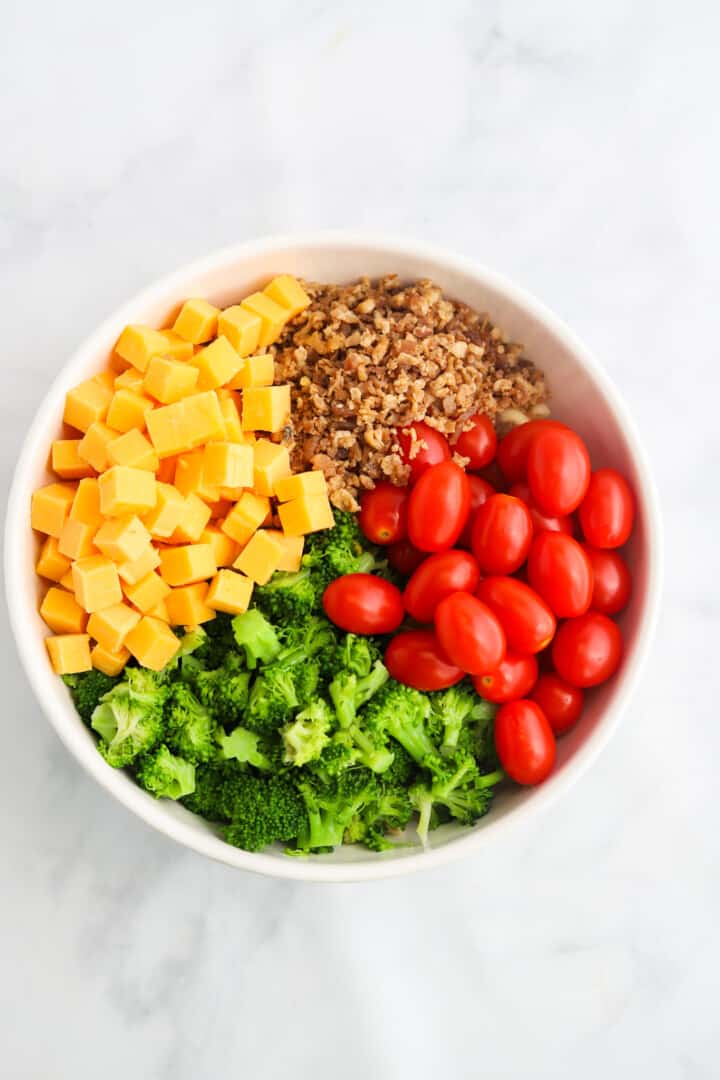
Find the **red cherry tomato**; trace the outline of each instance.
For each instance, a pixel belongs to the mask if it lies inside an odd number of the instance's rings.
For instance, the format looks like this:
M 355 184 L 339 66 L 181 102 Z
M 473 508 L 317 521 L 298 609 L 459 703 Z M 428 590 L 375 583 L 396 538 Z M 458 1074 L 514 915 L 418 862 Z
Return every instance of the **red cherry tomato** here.
M 527 469 L 528 483 L 533 500 L 544 513 L 553 516 L 563 516 L 572 513 L 581 503 L 587 491 L 591 474 L 589 454 L 582 439 L 570 429 L 551 428 L 540 431 L 532 441 L 527 455 Z
M 472 532 L 472 550 L 482 571 L 491 574 L 510 574 L 517 570 L 526 559 L 532 539 L 533 527 L 529 511 L 526 505 L 518 499 L 506 494 L 494 494 L 476 512 Z
M 633 493 L 624 477 L 614 469 L 602 468 L 592 474 L 587 492 L 579 510 L 580 521 L 584 536 L 588 543 L 595 547 L 604 549 L 620 547 L 628 540 L 633 527 L 635 515 L 635 501 Z
M 370 574 L 358 573 L 341 576 L 329 584 L 323 593 L 323 608 L 329 619 L 344 630 L 358 634 L 380 634 L 391 633 L 399 627 L 405 615 L 400 590 L 390 582 Z
M 466 522 L 470 504 L 470 486 L 465 472 L 453 461 L 445 461 L 426 469 L 411 491 L 408 509 L 408 537 L 416 548 L 429 552 L 441 551 L 453 547 Z
M 468 481 L 470 486 L 470 509 L 466 523 L 456 545 L 471 551 L 472 541 L 472 527 L 477 509 L 486 502 L 489 497 L 496 493 L 496 489 L 483 477 L 472 474 L 467 474 Z
M 473 678 L 473 683 L 478 694 L 488 701 L 500 704 L 527 696 L 535 684 L 538 676 L 538 665 L 535 657 L 508 651 L 498 668 L 493 672 Z
M 525 479 L 527 470 L 527 459 L 530 446 L 536 435 L 544 429 L 551 428 L 565 429 L 566 425 L 551 419 L 536 419 L 512 429 L 499 441 L 496 458 L 501 471 L 510 484 Z
M 543 514 L 535 504 L 532 499 L 529 488 L 526 482 L 520 481 L 511 486 L 509 494 L 520 499 L 528 506 L 533 524 L 535 534 L 543 530 L 562 532 L 569 535 L 574 535 L 574 528 L 573 519 L 569 516 L 555 517 Z
M 379 481 L 373 490 L 363 492 L 360 501 L 360 511 L 358 517 L 358 523 L 364 535 L 372 542 L 378 545 L 386 545 L 403 540 L 407 533 L 407 516 L 408 488 L 397 486 L 387 481 Z
M 545 780 L 552 770 L 555 761 L 556 749 L 555 739 L 550 725 L 541 708 L 533 701 L 519 700 L 502 705 L 496 714 L 494 732 L 496 749 L 502 766 L 510 778 L 523 785 L 535 785 Z
M 534 538 L 528 558 L 528 579 L 531 586 L 548 604 L 557 617 L 574 617 L 584 614 L 590 607 L 593 589 L 593 574 L 590 559 L 579 543 L 571 537 L 559 532 L 543 531 Z
M 455 592 L 441 601 L 436 608 L 434 618 L 436 634 L 441 647 L 450 660 L 468 674 L 481 675 L 496 669 L 502 661 L 506 650 L 505 634 L 499 621 L 493 611 L 469 592 Z
M 462 432 L 454 444 L 454 448 L 461 456 L 470 459 L 466 467 L 471 470 L 483 468 L 490 464 L 494 459 L 497 447 L 497 434 L 493 423 L 487 415 L 479 413 L 469 419 L 470 429 Z
M 464 672 L 451 662 L 443 652 L 435 634 L 429 630 L 413 630 L 400 633 L 394 637 L 386 649 L 384 660 L 391 677 L 404 684 L 419 690 L 428 691 L 444 689 L 460 681 L 464 676 Z
M 617 625 L 607 615 L 591 611 L 586 614 L 563 623 L 559 629 L 553 644 L 552 657 L 555 668 L 560 677 L 572 685 L 585 688 L 595 686 L 609 679 L 618 668 L 623 650 L 622 635 Z
M 546 648 L 555 633 L 556 619 L 546 603 L 530 586 L 514 578 L 500 576 L 487 578 L 481 581 L 475 594 L 495 612 L 503 627 L 509 648 L 524 654 L 534 654 Z
M 389 545 L 387 552 L 388 561 L 393 568 L 406 577 L 410 577 L 417 568 L 428 556 L 426 552 L 422 552 L 415 548 L 408 539 Z
M 583 707 L 584 695 L 582 690 L 567 683 L 553 672 L 541 674 L 529 696 L 543 711 L 555 735 L 560 735 L 571 729 L 580 717 Z
M 479 582 L 480 572 L 476 560 L 466 551 L 450 550 L 430 555 L 414 573 L 405 588 L 403 596 L 406 611 L 416 620 L 421 623 L 430 623 L 439 602 L 452 593 L 460 591 L 474 592 Z
M 615 615 L 624 609 L 629 601 L 632 590 L 632 580 L 630 572 L 623 558 L 615 550 L 603 550 L 592 547 L 586 544 L 583 547 L 590 561 L 593 571 L 593 590 L 591 608 L 607 615 Z
M 417 421 L 409 425 L 407 429 L 398 431 L 397 440 L 400 446 L 403 461 L 410 466 L 410 475 L 409 484 L 414 484 L 429 466 L 451 459 L 451 451 L 447 440 L 443 434 L 421 421 Z M 415 439 L 405 432 L 411 429 L 415 434 Z M 412 449 L 420 444 L 415 455 L 411 456 Z

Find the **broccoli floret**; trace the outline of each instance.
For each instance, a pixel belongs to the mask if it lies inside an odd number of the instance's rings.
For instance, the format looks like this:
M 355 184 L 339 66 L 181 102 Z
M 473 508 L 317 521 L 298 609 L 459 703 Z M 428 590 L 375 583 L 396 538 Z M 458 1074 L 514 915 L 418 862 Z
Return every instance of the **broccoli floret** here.
M 303 831 L 307 829 L 307 818 L 304 799 L 300 795 L 293 779 L 285 776 L 272 776 L 266 780 L 246 773 L 235 787 L 232 822 L 224 833 L 226 841 L 247 851 L 259 851 L 275 841 L 287 842 L 293 840 Z
M 239 719 L 247 704 L 251 674 L 243 669 L 243 662 L 239 654 L 233 652 L 228 654 L 223 665 L 213 670 L 199 670 L 192 673 L 191 684 L 200 701 L 220 723 L 233 724 Z
M 438 752 L 429 732 L 430 702 L 427 695 L 392 680 L 377 694 L 371 700 L 364 710 L 362 716 L 362 723 L 376 732 L 386 732 L 399 742 L 416 762 L 421 765 L 427 757 Z
M 299 621 L 304 621 L 318 609 L 321 597 L 321 592 L 309 569 L 305 568 L 295 573 L 276 572 L 266 585 L 256 587 L 253 594 L 253 602 L 274 625 L 291 626 Z
M 400 743 L 390 737 L 388 741 L 388 749 L 393 753 L 393 760 L 390 766 L 383 774 L 383 784 L 389 787 L 407 788 L 415 777 L 418 770 L 417 764 Z
M 162 675 L 142 668 L 126 668 L 123 680 L 115 685 L 103 698 L 92 714 L 91 727 L 102 737 L 98 747 L 108 763 L 114 767 L 125 767 L 140 755 L 153 749 L 163 736 L 163 709 L 168 691 L 162 680 Z
M 366 806 L 364 810 L 353 818 L 344 835 L 344 843 L 361 843 L 372 850 L 377 851 L 388 850 L 396 845 L 386 837 L 388 832 L 398 832 L 404 830 L 413 816 L 414 808 L 406 789 L 379 783 L 377 797 Z
M 469 748 L 465 734 L 474 740 L 476 724 L 490 711 L 490 716 L 494 716 L 494 708 L 480 698 L 472 687 L 465 683 L 459 683 L 445 690 L 429 694 L 433 713 L 439 720 L 442 726 L 442 752 L 450 752 L 456 749 L 461 741 Z
M 334 718 L 331 709 L 324 700 L 318 699 L 296 715 L 294 720 L 280 730 L 284 746 L 284 761 L 296 767 L 300 767 L 318 758 L 329 741 L 329 732 Z
M 195 788 L 194 792 L 182 800 L 184 806 L 189 810 L 212 822 L 229 822 L 232 818 L 235 799 L 247 772 L 246 766 L 233 759 L 221 759 L 196 767 Z
M 311 763 L 312 771 L 321 778 L 323 782 L 327 783 L 331 777 L 335 777 L 343 770 L 355 764 L 357 753 L 349 740 L 341 742 L 336 735 L 326 744 L 317 760 Z
M 464 824 L 471 825 L 488 811 L 493 795 L 492 788 L 505 777 L 501 769 L 489 774 L 481 774 L 473 757 L 465 752 L 459 751 L 449 756 L 436 755 L 425 760 L 431 775 L 430 780 L 418 782 L 410 790 L 410 798 L 419 815 L 417 831 L 422 843 L 426 844 L 428 831 L 437 819 L 436 810 L 438 806 L 445 809 L 454 819 Z
M 306 551 L 302 561 L 303 568 L 309 569 L 321 593 L 332 580 L 345 574 L 365 572 L 370 573 L 377 567 L 378 561 L 374 553 L 366 549 L 367 543 L 360 530 L 356 515 L 348 512 L 334 510 L 335 524 L 334 528 L 315 533 L 307 538 Z
M 191 794 L 195 788 L 195 769 L 194 764 L 172 754 L 167 745 L 163 744 L 151 754 L 144 756 L 136 775 L 140 784 L 157 798 L 164 797 L 176 800 Z
M 376 798 L 377 790 L 376 782 L 371 772 L 361 768 L 344 769 L 337 777 L 325 783 L 313 776 L 300 781 L 298 786 L 305 803 L 307 818 L 298 837 L 298 850 L 307 852 L 333 848 L 342 843 L 344 833 L 352 821 L 364 808 Z
M 380 657 L 380 650 L 371 638 L 358 636 L 351 633 L 346 633 L 337 651 L 337 663 L 339 667 L 356 675 L 361 678 L 369 675 L 373 666 Z
M 281 650 L 281 643 L 275 630 L 259 610 L 252 608 L 247 611 L 234 617 L 232 623 L 235 640 L 238 646 L 244 649 L 247 667 L 254 671 L 258 663 L 269 664 L 275 659 Z
M 276 659 L 278 663 L 292 665 L 306 662 L 308 658 L 316 658 L 318 654 L 331 647 L 335 656 L 337 641 L 337 631 L 331 622 L 322 615 L 314 615 L 306 620 L 297 622 L 290 626 L 283 627 L 280 632 L 282 648 Z
M 296 668 L 282 665 L 269 665 L 254 680 L 243 722 L 253 730 L 263 733 L 273 731 L 285 723 L 299 706 L 299 701 L 296 689 Z
M 372 668 L 362 678 L 351 671 L 340 671 L 329 685 L 328 691 L 336 711 L 340 728 L 347 728 L 352 724 L 359 709 L 373 697 L 390 678 L 387 669 L 380 660 L 376 660 Z
M 74 705 L 81 718 L 86 724 L 90 724 L 93 713 L 101 698 L 111 690 L 118 682 L 118 678 L 109 676 L 98 670 L 93 670 L 83 673 L 63 676 L 63 680 L 70 690 Z
M 205 641 L 193 654 L 193 660 L 199 660 L 206 669 L 214 669 L 223 666 L 229 656 L 237 651 L 237 646 L 233 632 L 232 617 L 224 613 L 218 613 L 214 619 L 204 625 Z
M 171 685 L 165 712 L 167 742 L 171 750 L 193 763 L 206 762 L 216 756 L 216 739 L 217 724 L 210 712 L 195 696 L 184 682 L 176 682 Z
M 221 734 L 218 740 L 222 757 L 226 759 L 233 759 L 241 763 L 248 763 L 263 771 L 271 769 L 271 763 L 260 747 L 260 735 L 243 727 L 238 726 L 229 734 Z

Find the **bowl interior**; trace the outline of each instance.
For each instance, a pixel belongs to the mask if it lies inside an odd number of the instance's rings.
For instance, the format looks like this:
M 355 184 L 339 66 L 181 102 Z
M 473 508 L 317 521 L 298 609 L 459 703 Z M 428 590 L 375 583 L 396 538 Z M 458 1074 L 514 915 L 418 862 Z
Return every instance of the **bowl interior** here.
M 409 246 L 344 236 L 266 242 L 229 250 L 181 271 L 141 294 L 100 327 L 57 375 L 29 431 L 18 465 L 8 507 L 6 538 L 6 580 L 11 617 L 23 663 L 45 711 L 64 742 L 99 783 L 150 824 L 195 850 L 233 865 L 278 876 L 327 880 L 348 880 L 387 876 L 431 865 L 477 846 L 552 798 L 581 772 L 611 733 L 639 668 L 654 616 L 659 583 L 659 535 L 651 480 L 629 419 L 608 378 L 564 325 L 527 295 L 494 274 L 464 260 Z M 498 796 L 491 812 L 471 830 L 448 824 L 432 833 L 427 853 L 408 846 L 380 855 L 358 848 L 342 848 L 330 855 L 290 859 L 279 850 L 253 855 L 225 845 L 210 826 L 172 802 L 157 801 L 137 787 L 128 776 L 107 766 L 95 749 L 94 740 L 75 713 L 64 685 L 50 671 L 43 642 L 47 631 L 36 610 L 40 587 L 34 571 L 38 544 L 27 523 L 31 490 L 49 481 L 47 459 L 50 440 L 59 436 L 65 390 L 105 366 L 121 328 L 128 322 L 168 325 L 187 296 L 204 296 L 219 306 L 229 305 L 283 271 L 322 281 L 345 282 L 364 274 L 373 277 L 394 271 L 403 279 L 432 278 L 447 294 L 487 313 L 509 338 L 524 343 L 526 355 L 547 372 L 553 415 L 570 423 L 585 437 L 595 465 L 615 466 L 629 478 L 639 496 L 638 524 L 626 553 L 634 576 L 634 598 L 620 621 L 627 646 L 623 669 L 610 684 L 590 693 L 580 726 L 560 741 L 557 770 L 540 789 L 509 789 Z

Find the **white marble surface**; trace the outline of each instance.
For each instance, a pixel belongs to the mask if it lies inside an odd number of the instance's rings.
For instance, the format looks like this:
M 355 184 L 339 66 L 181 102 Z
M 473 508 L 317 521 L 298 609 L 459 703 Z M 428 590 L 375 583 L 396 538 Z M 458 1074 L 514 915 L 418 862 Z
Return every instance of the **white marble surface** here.
M 603 358 L 633 407 L 657 469 L 667 528 L 668 576 L 662 625 L 649 668 L 621 732 L 586 779 L 532 829 L 469 861 L 411 879 L 345 888 L 299 886 L 246 876 L 185 853 L 129 816 L 78 770 L 39 714 L 2 622 L 3 731 L 0 795 L 0 1071 L 7 1080 L 265 1078 L 584 1077 L 712 1078 L 718 1075 L 717 983 L 720 892 L 718 777 L 718 482 L 717 252 L 720 248 L 717 43 L 720 21 L 715 3 L 608 0 L 597 6 L 512 0 L 371 3 L 337 2 L 212 3 L 30 4 L 9 0 L 0 37 L 0 274 L 3 392 L 0 398 L 0 455 L 5 486 L 26 424 L 56 366 L 101 317 L 152 278 L 215 247 L 271 231 L 341 225 L 389 229 L 466 251 L 512 276 L 559 311 Z

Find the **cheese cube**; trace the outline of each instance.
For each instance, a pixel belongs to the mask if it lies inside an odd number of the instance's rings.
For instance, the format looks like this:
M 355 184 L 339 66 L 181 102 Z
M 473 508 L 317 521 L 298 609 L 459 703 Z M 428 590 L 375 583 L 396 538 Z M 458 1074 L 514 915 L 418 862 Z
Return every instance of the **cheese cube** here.
M 224 435 L 224 423 L 218 399 L 213 390 L 202 393 L 191 395 L 175 403 L 155 409 L 147 415 L 147 425 L 151 440 L 161 459 L 199 446 L 211 439 L 222 439 Z
M 81 440 L 73 439 L 66 440 L 56 440 L 52 443 L 51 456 L 51 467 L 54 472 L 63 479 L 78 479 L 93 476 L 94 472 L 90 464 L 80 456 L 79 451 Z
M 184 339 L 171 328 L 167 328 L 158 332 L 166 339 L 167 345 L 164 355 L 174 360 L 183 361 L 191 358 L 194 353 L 193 345 Z
M 214 576 L 217 570 L 214 560 L 212 547 L 208 544 L 191 544 L 172 548 L 165 548 L 160 552 L 161 566 L 160 574 L 167 583 L 172 586 L 179 586 L 194 583 Z
M 130 657 L 129 651 L 123 647 L 119 652 L 114 653 L 106 649 L 101 644 L 96 644 L 91 651 L 91 660 L 93 668 L 100 671 L 109 676 L 115 676 L 120 674 Z
M 118 438 L 119 433 L 100 420 L 91 424 L 80 443 L 78 449 L 79 456 L 86 461 L 98 472 L 104 472 L 111 464 L 108 455 L 108 447 L 111 442 Z
M 226 441 L 237 443 L 247 443 L 248 439 L 243 432 L 237 405 L 232 398 L 225 397 L 218 400 L 224 424 L 224 437 Z
M 167 624 L 160 620 L 145 615 L 135 627 L 131 630 L 126 639 L 126 647 L 135 658 L 141 666 L 157 671 L 165 667 L 177 652 L 180 646 L 180 642 Z
M 206 599 L 208 592 L 208 585 L 205 581 L 194 584 L 172 589 L 165 602 L 171 625 L 181 625 L 187 627 L 192 627 L 202 624 L 215 618 L 215 610 L 206 604 Z
M 141 372 L 145 372 L 152 357 L 156 355 L 166 355 L 168 342 L 166 338 L 158 331 L 146 326 L 137 324 L 126 326 L 119 338 L 115 348 L 117 354 Z
M 304 536 L 286 536 L 283 532 L 272 530 L 267 530 L 272 532 L 272 534 L 281 546 L 283 550 L 281 560 L 278 564 L 277 570 L 287 572 L 297 572 L 301 567 L 302 556 L 304 548 Z
M 63 418 L 64 422 L 83 432 L 87 432 L 92 423 L 105 420 L 113 394 L 112 390 L 102 382 L 94 378 L 85 381 L 67 393 Z
M 71 570 L 71 560 L 58 551 L 58 539 L 49 535 L 42 546 L 36 567 L 36 571 L 38 575 L 53 581 L 59 582 Z M 226 565 L 221 562 L 217 565 Z
M 146 470 L 117 465 L 111 468 L 99 477 L 100 504 L 103 515 L 115 517 L 133 514 L 140 516 L 153 508 L 156 503 L 156 482 L 152 473 Z
M 59 539 L 75 495 L 75 485 L 59 483 L 53 483 L 37 490 L 31 496 L 31 525 L 33 529 Z M 89 482 L 84 480 L 80 483 Z
M 47 592 L 40 608 L 40 615 L 54 634 L 81 634 L 85 632 L 88 617 L 86 612 L 80 607 L 72 593 L 58 587 L 50 587 Z
M 110 652 L 118 653 L 122 649 L 126 636 L 140 620 L 140 613 L 124 603 L 119 603 L 90 615 L 87 625 L 87 631 L 98 643 Z
M 72 569 L 75 596 L 79 604 L 89 613 L 102 610 L 122 601 L 122 592 L 116 566 L 110 559 L 101 555 L 93 555 L 74 562 Z
M 259 585 L 263 585 L 267 583 L 277 568 L 283 554 L 283 550 L 281 545 L 270 530 L 261 529 L 255 532 L 233 563 L 233 567 L 246 575 L 252 581 Z
M 107 413 L 107 424 L 123 434 L 133 428 L 144 430 L 147 416 L 153 409 L 154 405 L 150 398 L 129 389 L 122 388 L 115 391 Z
M 163 357 L 155 357 L 149 362 L 143 385 L 145 392 L 165 404 L 172 404 L 191 394 L 195 391 L 198 382 L 199 372 L 197 368 L 191 364 Z
M 59 584 L 66 590 L 74 594 L 74 585 L 72 571 L 72 564 L 71 562 L 69 571 L 60 579 Z
M 52 666 L 56 674 L 72 674 L 90 670 L 92 666 L 90 655 L 89 636 L 85 634 L 69 634 L 46 638 L 46 645 Z
M 262 321 L 259 315 L 246 309 L 239 305 L 234 305 L 221 312 L 218 318 L 218 335 L 226 337 L 240 357 L 246 357 L 252 354 L 258 346 L 262 327 Z
M 118 565 L 118 573 L 122 581 L 131 585 L 137 584 L 160 565 L 160 558 L 159 553 L 155 547 L 149 544 L 135 560 L 128 560 Z
M 182 496 L 172 484 L 158 481 L 156 487 L 157 499 L 155 507 L 144 516 L 144 525 L 154 538 L 169 539 L 181 521 L 185 505 L 185 501 Z
M 102 553 L 116 562 L 122 562 L 137 559 L 151 543 L 151 535 L 146 527 L 136 515 L 126 515 L 119 518 L 106 521 L 99 529 L 95 536 L 95 545 Z
M 123 465 L 135 468 L 144 469 L 154 472 L 159 468 L 159 459 L 155 450 L 147 438 L 135 427 L 111 441 L 107 448 L 110 465 Z
M 245 488 L 253 485 L 253 447 L 230 442 L 208 442 L 203 451 L 203 474 L 208 484 L 215 487 Z
M 103 523 L 104 519 L 100 506 L 100 492 L 98 479 L 93 478 L 80 480 L 69 514 L 69 518 L 99 527 Z
M 94 376 L 95 379 L 112 390 L 114 386 L 115 373 L 110 370 L 104 370 Z
M 113 389 L 128 389 L 138 393 L 143 393 L 144 387 L 144 375 L 135 368 L 131 367 L 115 377 L 113 384 Z
M 279 501 L 284 502 L 304 496 L 321 495 L 327 493 L 327 484 L 324 474 L 320 469 L 306 472 L 299 473 L 277 480 L 275 488 L 275 494 Z
M 243 362 L 226 337 L 220 336 L 213 342 L 197 352 L 192 361 L 192 365 L 198 369 L 198 390 L 212 390 L 229 382 L 235 375 Z
M 80 558 L 98 553 L 94 540 L 97 529 L 96 525 L 89 525 L 71 518 L 68 519 L 63 527 L 58 543 L 59 552 L 74 561 Z
M 161 600 L 157 605 L 147 612 L 150 616 L 160 619 L 166 623 L 170 623 L 170 619 L 165 600 Z
M 202 532 L 199 538 L 199 543 L 208 544 L 212 547 L 215 564 L 219 567 L 227 567 L 231 565 L 239 553 L 239 545 L 217 527 L 209 525 Z
M 249 387 L 243 391 L 242 420 L 243 430 L 277 432 L 281 430 L 289 420 L 291 405 L 289 384 L 269 387 Z
M 257 529 L 263 522 L 270 511 L 270 503 L 268 498 L 245 491 L 221 525 L 221 530 L 239 544 L 246 544 Z
M 267 294 L 260 292 L 256 292 L 245 298 L 240 304 L 243 309 L 259 316 L 263 320 L 258 343 L 259 347 L 263 349 L 277 340 L 290 316 L 289 311 L 275 302 Z
M 171 542 L 196 543 L 210 520 L 212 511 L 210 507 L 194 493 L 190 493 L 185 500 L 182 516 L 171 537 Z
M 201 446 L 211 440 L 222 440 L 224 436 L 224 423 L 217 396 L 212 390 L 187 397 L 182 403 L 185 407 L 186 420 L 192 441 L 190 448 Z
M 242 389 L 247 387 L 268 386 L 274 383 L 274 358 L 269 354 L 261 354 L 246 358 L 228 386 L 232 389 Z
M 144 578 L 135 584 L 125 584 L 124 589 L 126 598 L 144 614 L 148 613 L 165 600 L 171 589 L 156 572 L 152 571 Z
M 222 487 L 217 489 L 219 493 L 221 502 L 227 507 L 227 512 L 229 512 L 231 505 L 239 500 L 245 489 L 244 485 L 236 487 Z M 213 516 L 227 516 L 219 510 L 213 512 Z
M 294 499 L 279 506 L 279 515 L 283 531 L 290 536 L 302 535 L 334 526 L 334 517 L 332 508 L 326 495 L 309 495 Z
M 292 275 L 278 275 L 263 289 L 264 293 L 279 305 L 288 309 L 290 319 L 309 306 L 311 302 L 310 298 L 297 280 Z
M 219 501 L 209 504 L 209 508 L 211 512 L 211 520 L 222 518 L 224 519 L 229 513 L 235 500 L 230 501 L 221 497 Z
M 218 488 L 209 483 L 204 467 L 204 453 L 201 449 L 188 454 L 179 455 L 177 462 L 174 483 L 176 488 L 184 496 L 194 493 L 207 502 L 214 502 L 219 498 Z
M 206 604 L 213 609 L 235 615 L 245 612 L 249 605 L 253 589 L 253 582 L 243 575 L 227 569 L 221 569 L 211 583 L 205 599 Z
M 177 317 L 173 326 L 174 331 L 182 338 L 194 344 L 200 344 L 210 340 L 216 335 L 220 310 L 204 299 L 190 298 L 183 305 Z
M 273 443 L 266 439 L 258 439 L 252 448 L 253 456 L 253 487 L 256 493 L 268 496 L 274 496 L 276 482 L 287 477 L 291 474 L 289 453 L 287 447 Z
M 174 480 L 177 458 L 175 456 L 163 458 L 160 462 L 156 475 L 157 481 L 167 484 L 172 484 Z

